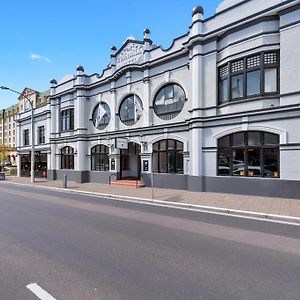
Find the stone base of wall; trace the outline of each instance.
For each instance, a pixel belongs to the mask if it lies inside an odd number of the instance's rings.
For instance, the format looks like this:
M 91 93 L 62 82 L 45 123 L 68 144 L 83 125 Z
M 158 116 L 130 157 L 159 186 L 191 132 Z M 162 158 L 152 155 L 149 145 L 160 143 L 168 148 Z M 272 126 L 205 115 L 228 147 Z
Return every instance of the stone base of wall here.
M 227 177 L 223 176 L 215 177 L 193 176 L 178 174 L 163 174 L 156 173 L 153 175 L 154 187 L 159 188 L 180 189 L 201 192 L 209 192 L 261 196 L 291 198 L 300 199 L 300 181 L 265 178 L 235 177 Z M 81 183 L 91 182 L 96 183 L 108 184 L 110 175 L 112 180 L 115 180 L 118 174 L 104 171 L 85 171 L 63 170 L 47 170 L 47 176 L 49 180 L 63 180 L 64 175 L 67 175 L 68 180 L 75 181 Z M 141 177 L 147 187 L 151 187 L 151 174 L 142 172 Z

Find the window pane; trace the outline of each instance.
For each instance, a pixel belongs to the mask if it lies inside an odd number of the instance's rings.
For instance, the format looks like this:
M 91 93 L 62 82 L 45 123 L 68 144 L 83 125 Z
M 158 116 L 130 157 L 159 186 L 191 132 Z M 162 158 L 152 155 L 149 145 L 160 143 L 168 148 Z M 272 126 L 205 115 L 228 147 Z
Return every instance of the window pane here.
M 164 173 L 168 172 L 167 171 L 167 167 L 166 169 L 167 164 L 166 157 L 166 152 L 160 152 L 159 155 L 159 172 Z
M 178 150 L 182 150 L 183 152 L 183 143 L 179 141 L 176 141 L 176 149 Z
M 169 151 L 170 149 L 174 150 L 175 148 L 175 140 L 168 140 L 168 147 Z
M 175 151 L 169 151 L 168 154 L 168 173 L 175 173 Z
M 233 162 L 232 160 L 233 170 L 233 175 L 236 176 L 244 176 L 245 174 L 245 165 L 244 154 L 245 150 L 243 149 L 237 149 L 232 151 L 232 156 Z
M 181 173 L 182 175 L 183 171 L 183 153 L 181 151 L 177 151 L 176 154 L 176 171 L 177 173 Z
M 227 148 L 223 149 L 219 149 L 218 154 L 218 175 L 230 175 L 230 150 L 229 148 L 225 149 Z
M 261 133 L 259 132 L 249 132 L 248 135 L 248 145 L 252 146 L 257 145 L 261 145 Z
M 152 164 L 153 172 L 158 172 L 158 153 L 153 153 L 153 160 Z
M 228 79 L 223 79 L 225 80 L 220 80 L 219 83 L 219 103 L 226 103 L 228 100 Z
M 279 143 L 279 136 L 275 134 L 268 133 L 264 133 L 264 144 L 267 145 L 278 145 Z
M 159 142 L 157 142 L 153 144 L 153 151 L 158 151 L 158 148 Z
M 261 81 L 260 70 L 255 70 L 257 71 L 248 72 L 247 75 L 247 95 L 249 96 L 253 95 L 260 94 L 260 83 Z
M 230 137 L 228 134 L 227 136 L 220 138 L 218 142 L 218 146 L 221 147 L 229 147 L 230 145 Z
M 269 68 L 267 69 L 264 70 L 265 79 L 264 77 L 265 83 L 265 92 L 268 93 L 273 92 L 277 92 L 277 69 L 275 68 Z
M 279 177 L 279 173 L 278 150 L 279 152 L 278 148 L 273 148 L 275 149 L 264 149 L 264 177 L 275 177 L 275 178 Z
M 260 152 L 261 150 L 259 149 L 248 149 L 248 176 L 261 176 L 261 169 Z
M 162 140 L 161 142 L 160 140 L 160 150 L 166 150 L 166 140 Z
M 235 99 L 243 97 L 244 92 L 243 83 L 243 77 L 244 77 L 241 73 L 241 75 L 232 76 L 231 79 L 231 91 L 232 99 Z
M 244 133 L 242 132 L 240 133 L 236 133 L 231 136 L 233 136 L 232 141 L 233 139 L 233 146 L 240 146 L 245 145 L 244 138 Z

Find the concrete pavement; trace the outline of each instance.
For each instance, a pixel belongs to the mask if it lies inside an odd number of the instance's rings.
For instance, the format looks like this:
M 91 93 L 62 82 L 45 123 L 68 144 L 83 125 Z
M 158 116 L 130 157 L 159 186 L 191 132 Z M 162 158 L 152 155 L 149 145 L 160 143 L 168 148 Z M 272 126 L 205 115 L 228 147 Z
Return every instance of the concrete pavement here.
M 253 213 L 266 215 L 267 218 L 273 216 L 293 218 L 299 218 L 299 220 L 295 219 L 296 222 L 300 223 L 300 199 L 293 199 L 269 197 L 263 197 L 242 195 L 200 192 L 192 192 L 184 190 L 154 188 L 154 199 L 164 201 L 168 203 L 188 204 L 198 206 L 209 210 L 220 209 L 220 211 L 225 210 L 231 213 L 242 214 Z M 148 187 L 140 188 L 136 188 L 120 186 L 111 186 L 107 184 L 89 183 L 79 183 L 72 181 L 68 181 L 68 189 L 77 191 L 97 193 L 101 194 L 121 196 L 146 199 L 152 200 L 152 189 Z M 45 179 L 36 179 L 35 185 L 38 186 L 58 188 L 63 188 L 63 184 L 62 180 L 52 181 Z M 24 177 L 7 176 L 6 181 L 9 182 L 23 184 L 31 184 L 30 178 Z

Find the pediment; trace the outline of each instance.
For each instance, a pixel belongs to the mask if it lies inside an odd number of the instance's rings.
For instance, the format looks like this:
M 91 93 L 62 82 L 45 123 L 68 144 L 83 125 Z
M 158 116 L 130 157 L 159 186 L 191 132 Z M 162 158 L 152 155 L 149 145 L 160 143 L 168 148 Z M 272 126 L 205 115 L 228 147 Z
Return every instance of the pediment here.
M 140 64 L 144 62 L 144 44 L 142 41 L 132 40 L 127 40 L 119 50 L 116 54 L 116 69 L 120 69 L 124 66 L 132 64 Z
M 22 92 L 18 99 L 22 99 L 23 98 L 28 97 L 36 93 L 38 93 L 38 92 L 34 90 L 29 88 L 25 88 Z

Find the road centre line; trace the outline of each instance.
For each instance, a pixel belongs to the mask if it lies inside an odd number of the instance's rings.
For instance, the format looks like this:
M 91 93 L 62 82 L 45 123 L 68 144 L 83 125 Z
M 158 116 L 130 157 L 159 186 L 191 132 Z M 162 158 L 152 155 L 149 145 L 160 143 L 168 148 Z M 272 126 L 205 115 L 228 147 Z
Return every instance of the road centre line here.
M 33 283 L 29 284 L 25 287 L 28 289 L 40 299 L 43 300 L 56 300 L 56 299 L 43 289 L 36 283 Z

